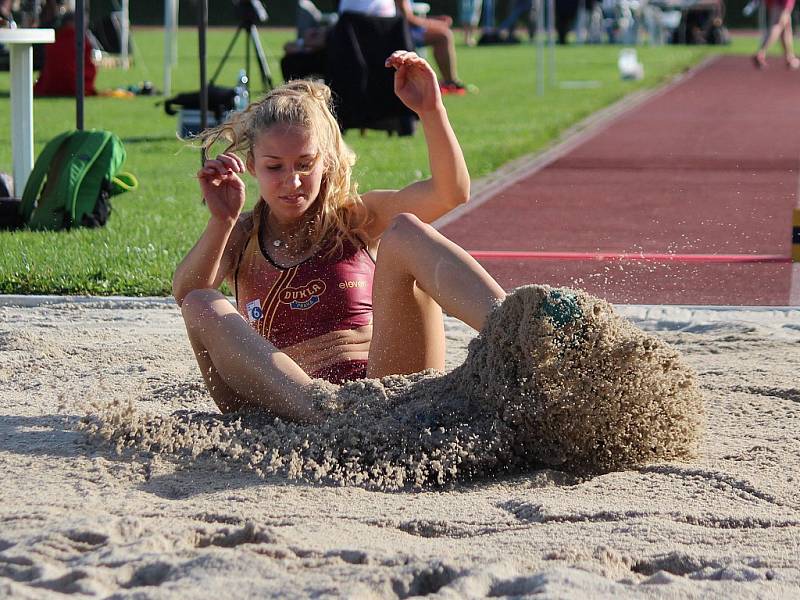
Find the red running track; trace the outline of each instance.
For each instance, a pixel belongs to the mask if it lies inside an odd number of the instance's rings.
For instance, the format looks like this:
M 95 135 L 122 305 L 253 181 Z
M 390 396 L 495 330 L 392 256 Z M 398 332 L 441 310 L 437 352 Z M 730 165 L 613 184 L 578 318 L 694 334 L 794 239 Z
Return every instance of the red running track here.
M 722 57 L 619 117 L 557 160 L 509 184 L 481 205 L 440 228 L 443 233 L 469 251 L 483 251 L 477 258 L 506 289 L 531 282 L 578 287 L 616 303 L 755 305 L 785 305 L 789 302 L 791 265 L 776 259 L 790 256 L 792 210 L 796 202 L 800 164 L 800 74 L 776 67 L 758 72 L 746 57 Z M 775 259 L 756 262 L 691 259 L 696 255 L 753 255 Z M 596 254 L 646 254 L 648 259 L 597 257 Z M 539 253 L 570 253 L 569 259 L 543 259 Z M 658 259 L 663 254 L 688 256 L 687 260 Z

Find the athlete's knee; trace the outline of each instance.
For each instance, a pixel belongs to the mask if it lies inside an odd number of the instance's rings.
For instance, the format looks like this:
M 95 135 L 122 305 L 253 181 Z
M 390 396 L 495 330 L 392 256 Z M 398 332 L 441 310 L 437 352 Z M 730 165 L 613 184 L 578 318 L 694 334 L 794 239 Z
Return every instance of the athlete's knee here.
M 451 29 L 440 29 L 438 28 L 432 31 L 428 29 L 426 41 L 431 45 L 447 44 L 450 40 L 454 39 L 454 37 Z
M 426 231 L 430 226 L 421 221 L 418 217 L 410 213 L 400 213 L 393 218 L 381 239 L 381 250 L 390 248 L 401 251 L 410 244 L 414 243 L 427 233 Z
M 194 289 L 185 296 L 181 305 L 181 312 L 186 322 L 195 322 L 201 319 L 209 310 L 211 305 L 215 300 L 224 299 L 224 297 L 219 291 L 212 289 Z
M 392 233 L 396 234 L 400 233 L 406 235 L 410 233 L 416 233 L 425 229 L 428 226 L 418 217 L 411 213 L 399 213 L 393 217 L 387 230 Z
M 447 42 L 448 46 L 453 47 L 454 47 L 455 43 L 455 37 L 453 31 L 450 29 L 446 29 L 444 32 L 444 37 Z

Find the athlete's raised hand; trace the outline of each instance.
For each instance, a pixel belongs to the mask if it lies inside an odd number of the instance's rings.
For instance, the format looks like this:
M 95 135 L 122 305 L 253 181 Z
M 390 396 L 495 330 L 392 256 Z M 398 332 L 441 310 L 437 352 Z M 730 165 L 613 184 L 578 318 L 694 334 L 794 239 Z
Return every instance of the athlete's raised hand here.
M 441 101 L 441 95 L 436 74 L 427 61 L 413 52 L 401 51 L 395 51 L 386 61 L 386 67 L 395 69 L 394 88 L 395 93 L 406 106 L 418 114 L 437 108 Z
M 207 160 L 197 174 L 203 196 L 213 218 L 229 221 L 237 219 L 244 205 L 246 188 L 244 183 L 238 175 L 246 170 L 244 161 L 234 153 L 224 153 L 216 156 L 216 158 Z

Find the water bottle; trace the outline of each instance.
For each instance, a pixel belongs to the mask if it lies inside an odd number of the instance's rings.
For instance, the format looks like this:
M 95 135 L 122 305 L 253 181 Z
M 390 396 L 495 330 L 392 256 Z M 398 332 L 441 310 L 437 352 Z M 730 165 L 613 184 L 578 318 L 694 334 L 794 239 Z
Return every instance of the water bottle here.
M 234 110 L 239 111 L 243 110 L 248 106 L 249 102 L 248 79 L 245 69 L 241 69 L 239 73 L 237 84 L 235 88 L 234 105 Z
M 753 15 L 758 9 L 760 5 L 760 0 L 750 0 L 743 8 L 742 12 L 744 16 L 749 17 Z

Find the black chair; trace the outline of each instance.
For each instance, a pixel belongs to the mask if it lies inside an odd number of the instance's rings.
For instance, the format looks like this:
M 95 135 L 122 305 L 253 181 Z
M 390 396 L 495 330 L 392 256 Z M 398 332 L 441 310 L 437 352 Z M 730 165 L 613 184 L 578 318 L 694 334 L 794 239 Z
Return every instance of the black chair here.
M 413 135 L 416 115 L 401 102 L 394 92 L 394 70 L 385 67 L 385 59 L 395 50 L 414 50 L 407 23 L 403 17 L 377 17 L 349 12 L 341 14 L 328 39 L 326 57 L 326 80 L 333 92 L 337 118 L 343 131 L 350 129 L 378 129 L 401 135 Z
M 325 79 L 327 67 L 327 50 L 323 48 L 315 51 L 304 51 L 287 53 L 280 59 L 280 65 L 284 81 L 307 78 L 318 79 Z

